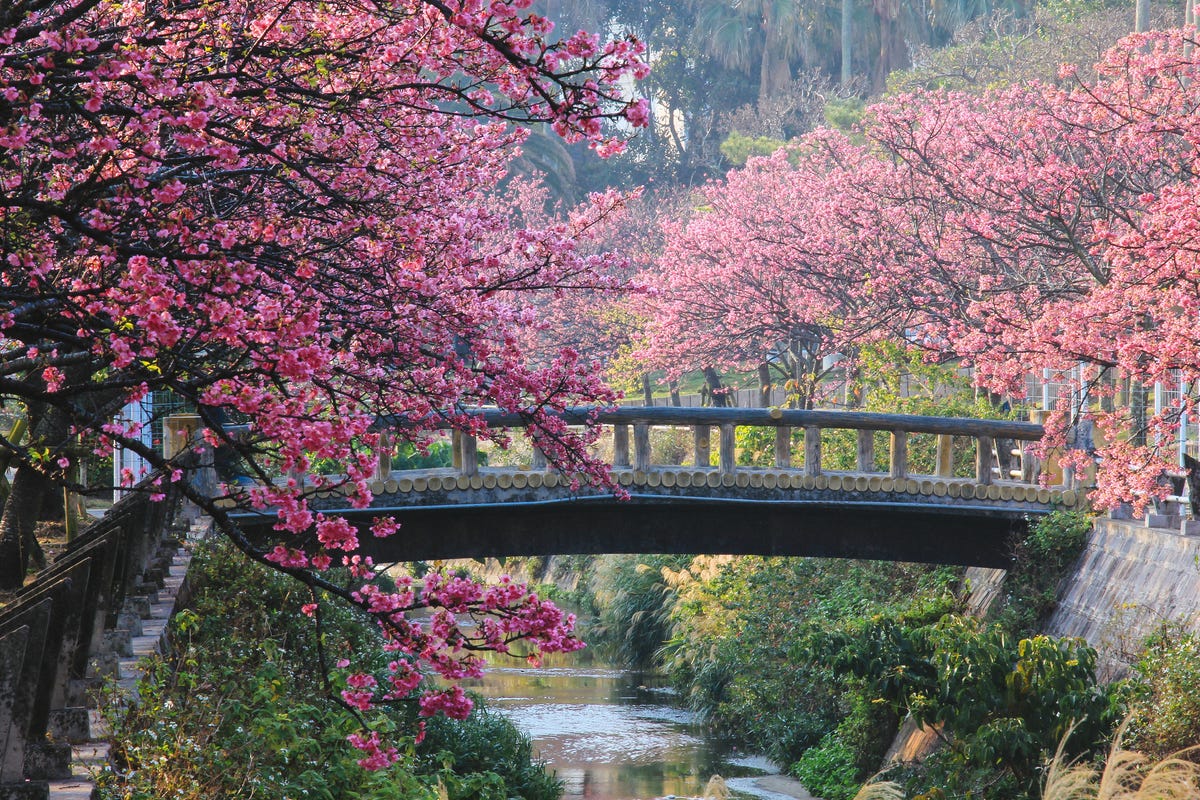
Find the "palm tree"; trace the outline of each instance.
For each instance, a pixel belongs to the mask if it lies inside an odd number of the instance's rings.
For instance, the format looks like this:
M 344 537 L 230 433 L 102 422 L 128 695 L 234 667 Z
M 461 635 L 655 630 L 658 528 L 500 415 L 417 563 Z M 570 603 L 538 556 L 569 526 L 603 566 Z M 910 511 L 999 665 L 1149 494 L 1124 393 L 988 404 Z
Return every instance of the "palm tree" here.
M 811 34 L 813 10 L 797 0 L 696 0 L 697 13 L 695 34 L 702 50 L 726 67 L 751 75 L 755 65 L 759 71 L 759 102 L 788 87 L 792 80 L 791 62 L 798 58 L 805 61 L 813 50 Z
M 550 133 L 545 125 L 538 125 L 530 130 L 528 137 L 522 145 L 520 155 L 509 164 L 509 174 L 539 179 L 551 194 L 550 201 L 567 206 L 574 205 L 578 199 L 578 187 L 575 165 L 570 153 L 559 137 Z

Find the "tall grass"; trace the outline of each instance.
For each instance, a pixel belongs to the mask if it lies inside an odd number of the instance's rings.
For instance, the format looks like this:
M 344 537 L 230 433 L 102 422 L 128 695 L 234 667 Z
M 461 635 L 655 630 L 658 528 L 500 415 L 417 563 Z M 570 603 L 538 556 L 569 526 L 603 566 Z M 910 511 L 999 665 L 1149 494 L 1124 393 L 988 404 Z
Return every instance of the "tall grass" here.
M 1062 744 L 1048 765 L 1042 800 L 1200 800 L 1200 765 L 1194 759 L 1200 755 L 1200 745 L 1194 746 L 1157 761 L 1138 752 L 1125 749 L 1118 735 L 1102 768 L 1090 764 L 1073 763 L 1066 758 Z

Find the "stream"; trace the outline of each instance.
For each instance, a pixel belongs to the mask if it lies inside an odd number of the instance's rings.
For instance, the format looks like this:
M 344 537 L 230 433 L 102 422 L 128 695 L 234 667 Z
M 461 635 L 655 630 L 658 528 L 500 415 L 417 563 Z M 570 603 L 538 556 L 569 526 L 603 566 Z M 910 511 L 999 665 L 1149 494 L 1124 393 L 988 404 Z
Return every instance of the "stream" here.
M 679 707 L 673 692 L 654 676 L 587 663 L 579 654 L 537 669 L 523 666 L 492 666 L 482 680 L 463 684 L 486 699 L 490 707 L 507 715 L 533 739 L 535 753 L 563 783 L 563 800 L 647 800 L 666 797 L 701 797 L 711 776 L 721 774 L 736 797 L 790 800 L 809 797 L 798 784 L 780 776 L 770 776 L 779 770 L 763 758 L 744 755 L 705 734 L 692 713 Z

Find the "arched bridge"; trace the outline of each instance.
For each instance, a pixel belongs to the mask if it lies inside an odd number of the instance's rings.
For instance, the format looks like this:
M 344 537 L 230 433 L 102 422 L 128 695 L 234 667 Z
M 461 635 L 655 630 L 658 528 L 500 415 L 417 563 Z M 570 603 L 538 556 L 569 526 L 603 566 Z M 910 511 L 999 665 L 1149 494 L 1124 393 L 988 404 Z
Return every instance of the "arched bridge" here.
M 313 506 L 366 525 L 375 517 L 393 513 L 402 524 L 401 532 L 385 539 L 362 536 L 362 553 L 387 562 L 473 557 L 625 552 L 753 554 L 866 558 L 1005 567 L 1013 534 L 1023 530 L 1030 517 L 1083 503 L 1082 493 L 1067 485 L 1047 486 L 1026 446 L 1044 435 L 1041 425 L 1010 421 L 784 409 L 627 407 L 611 410 L 574 409 L 565 413 L 570 422 L 602 424 L 611 430 L 610 456 L 612 480 L 629 498 L 595 487 L 572 488 L 570 477 L 556 472 L 535 449 L 525 464 L 505 467 L 479 466 L 475 438 L 454 433 L 455 468 L 414 471 L 381 469 L 373 486 L 375 501 L 370 509 L 352 510 L 336 492 L 318 495 Z M 758 460 L 769 460 L 772 467 L 739 466 L 736 428 L 757 428 Z M 247 529 L 267 532 L 271 516 L 238 510 L 232 516 Z M 481 410 L 489 426 L 521 427 L 521 416 Z M 674 444 L 673 463 L 655 463 L 663 438 Z

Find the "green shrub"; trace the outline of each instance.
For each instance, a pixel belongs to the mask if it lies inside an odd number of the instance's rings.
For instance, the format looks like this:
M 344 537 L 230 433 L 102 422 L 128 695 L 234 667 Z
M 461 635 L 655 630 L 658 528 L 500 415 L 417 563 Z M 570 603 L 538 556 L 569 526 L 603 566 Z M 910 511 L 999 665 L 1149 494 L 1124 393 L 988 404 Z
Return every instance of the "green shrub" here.
M 1200 636 L 1169 626 L 1164 627 L 1148 640 L 1143 654 L 1135 666 L 1138 679 L 1131 704 L 1128 745 L 1155 758 L 1163 758 L 1181 749 L 1200 744 Z
M 761 156 L 769 156 L 787 144 L 783 141 L 763 136 L 756 137 L 746 136 L 736 131 L 731 131 L 727 138 L 720 145 L 719 150 L 728 162 L 739 167 L 744 166 L 750 157 Z
M 1014 547 L 1014 565 L 1005 580 L 1004 595 L 995 619 L 1009 633 L 1018 637 L 1030 635 L 1039 630 L 1055 607 L 1059 585 L 1084 548 L 1092 519 L 1084 513 L 1057 511 L 1038 520 L 1027 536 Z
M 556 783 L 530 761 L 530 743 L 504 719 L 484 711 L 461 723 L 433 720 L 426 741 L 418 746 L 408 739 L 406 757 L 387 769 L 369 773 L 355 763 L 360 754 L 348 745 L 345 737 L 358 729 L 358 722 L 331 698 L 318 657 L 319 644 L 332 654 L 355 642 L 359 652 L 381 649 L 377 630 L 347 609 L 327 604 L 322 634 L 298 610 L 308 600 L 307 590 L 280 574 L 252 564 L 224 543 L 198 551 L 190 568 L 191 606 L 174 615 L 171 650 L 147 662 L 136 705 L 123 708 L 114 702 L 106 703 L 112 728 L 113 764 L 97 777 L 102 798 L 210 798 L 214 797 L 321 798 L 365 797 L 400 800 L 435 800 L 440 796 L 502 800 L 515 796 L 549 800 L 557 796 Z M 404 732 L 417 730 L 415 704 L 402 704 L 375 713 L 370 722 L 404 744 Z
M 860 784 L 855 752 L 834 733 L 829 733 L 814 747 L 809 748 L 793 766 L 791 772 L 813 795 L 830 800 L 852 800 Z

